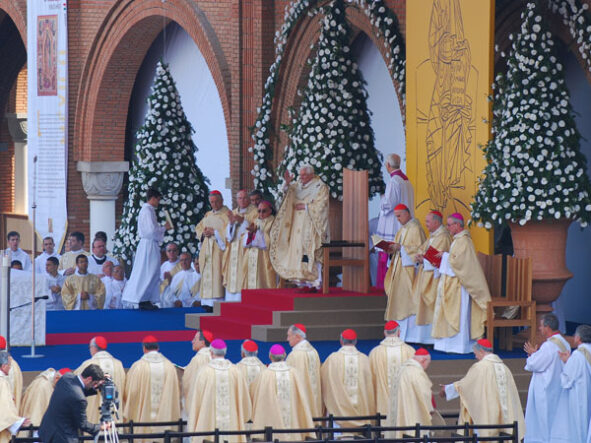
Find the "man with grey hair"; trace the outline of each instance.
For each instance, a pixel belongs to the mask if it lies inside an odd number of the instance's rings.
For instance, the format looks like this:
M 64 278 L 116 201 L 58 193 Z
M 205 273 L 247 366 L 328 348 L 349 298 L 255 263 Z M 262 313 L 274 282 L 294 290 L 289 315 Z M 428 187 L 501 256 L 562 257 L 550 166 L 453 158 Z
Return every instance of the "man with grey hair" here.
M 558 405 L 554 410 L 555 414 L 551 432 L 551 442 L 587 442 L 590 437 L 589 426 L 591 419 L 591 325 L 579 325 L 574 332 L 573 343 L 577 348 L 571 353 L 567 351 L 558 353 L 561 359 L 565 364 L 560 379 L 560 383 L 562 388 Z
M 545 340 L 541 346 L 535 346 L 529 342 L 525 342 L 524 349 L 528 356 L 524 370 L 532 372 L 527 399 L 525 418 L 526 424 L 525 442 L 546 442 L 550 441 L 552 426 L 562 388 L 560 382 L 564 364 L 560 358 L 560 352 L 570 352 L 570 345 L 560 333 L 558 319 L 553 313 L 547 313 L 540 318 L 538 329 L 539 333 Z
M 390 178 L 386 183 L 386 189 L 384 193 L 381 197 L 380 208 L 377 230 L 377 235 L 387 241 L 393 241 L 397 232 L 401 226 L 394 213 L 394 209 L 397 205 L 402 204 L 406 205 L 410 209 L 411 218 L 414 213 L 414 193 L 413 188 L 407 176 L 400 170 L 401 160 L 399 155 L 395 154 L 390 154 L 386 156 L 384 164 Z M 382 289 L 387 268 L 388 256 L 387 251 L 381 251 L 378 256 L 378 267 L 376 279 L 376 286 Z
M 289 327 L 287 333 L 287 340 L 292 349 L 287 358 L 286 363 L 299 371 L 301 381 L 303 387 L 306 391 L 312 413 L 314 417 L 321 417 L 323 410 L 320 376 L 320 368 L 321 364 L 318 353 L 314 347 L 308 342 L 306 334 L 306 327 L 302 324 L 296 323 Z
M 247 339 L 241 344 L 241 355 L 242 359 L 237 364 L 237 366 L 241 371 L 246 380 L 249 387 L 250 388 L 252 384 L 261 372 L 262 370 L 266 368 L 265 364 L 258 358 L 258 345 L 253 340 Z
M 222 431 L 235 430 L 245 430 L 246 423 L 251 417 L 251 402 L 246 381 L 241 371 L 226 358 L 227 346 L 223 340 L 215 339 L 210 343 L 211 361 L 199 371 L 199 376 L 195 379 L 188 396 L 186 408 L 188 420 L 188 432 L 202 432 L 217 429 Z M 243 437 L 236 435 L 223 437 L 230 442 L 240 441 Z
M 284 279 L 293 281 L 300 286 L 300 292 L 315 292 L 320 289 L 322 277 L 322 243 L 329 242 L 329 227 L 328 220 L 329 198 L 329 190 L 319 177 L 314 174 L 314 169 L 306 164 L 299 167 L 299 176 L 296 182 L 292 182 L 294 177 L 290 172 L 286 170 L 284 191 L 285 195 L 270 232 L 270 243 L 269 252 L 271 263 L 277 274 Z
M 16 435 L 21 426 L 27 426 L 31 423 L 27 418 L 19 417 L 17 408 L 13 398 L 12 388 L 8 380 L 8 374 L 10 370 L 11 362 L 11 358 L 8 352 L 4 351 L 0 351 L 0 441 L 10 441 L 12 435 Z

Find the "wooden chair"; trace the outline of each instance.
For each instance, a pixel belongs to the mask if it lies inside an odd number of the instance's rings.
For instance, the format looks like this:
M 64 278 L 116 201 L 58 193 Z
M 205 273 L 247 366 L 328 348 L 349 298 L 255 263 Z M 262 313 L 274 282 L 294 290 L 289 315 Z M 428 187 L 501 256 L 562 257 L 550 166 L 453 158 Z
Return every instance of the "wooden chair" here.
M 498 256 L 501 260 L 501 274 L 499 278 L 497 255 L 492 258 L 480 259 L 486 263 L 492 262 L 491 268 L 491 294 L 492 298 L 487 307 L 487 338 L 493 343 L 495 328 L 503 328 L 499 338 L 500 349 L 511 350 L 513 346 L 512 338 L 512 328 L 516 326 L 529 326 L 530 340 L 534 340 L 536 332 L 536 302 L 532 300 L 532 265 L 531 258 L 518 258 L 507 256 L 506 261 L 505 296 L 501 293 L 502 285 L 499 292 L 498 280 L 502 281 L 502 256 Z M 516 318 L 507 319 L 497 314 L 494 308 L 505 308 L 514 306 L 520 308 Z

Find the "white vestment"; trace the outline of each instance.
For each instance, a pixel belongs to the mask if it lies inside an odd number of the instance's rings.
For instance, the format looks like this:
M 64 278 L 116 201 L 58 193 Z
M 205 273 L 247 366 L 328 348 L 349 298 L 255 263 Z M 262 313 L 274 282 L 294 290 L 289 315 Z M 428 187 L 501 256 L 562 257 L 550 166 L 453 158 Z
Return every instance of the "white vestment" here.
M 54 257 L 59 260 L 61 256 L 56 252 L 55 251 L 51 254 L 47 254 L 44 250 L 39 256 L 35 258 L 35 262 L 36 272 L 39 273 L 45 273 L 46 271 L 46 262 L 49 257 Z
M 46 310 L 64 310 L 61 294 L 61 289 L 57 293 L 52 292 L 50 288 L 57 285 L 62 288 L 66 278 L 65 276 L 58 273 L 55 277 L 51 275 L 44 271 L 45 279 L 47 283 L 47 294 L 49 297 L 46 304 Z
M 551 443 L 568 442 L 585 442 L 588 437 L 589 425 L 591 418 L 591 344 L 585 343 L 580 345 L 572 354 L 564 366 L 560 380 L 562 389 L 557 409 L 552 407 L 555 414 L 551 432 Z
M 160 265 L 160 281 L 164 280 L 164 274 L 167 272 L 171 272 L 174 267 L 178 264 L 180 260 L 178 258 L 175 262 L 171 262 L 167 260 Z
M 556 412 L 561 391 L 561 376 L 564 365 L 557 352 L 571 350 L 568 342 L 558 334 L 547 339 L 536 352 L 530 355 L 527 359 L 525 370 L 533 372 L 529 387 L 525 416 L 526 428 L 525 443 L 543 443 L 550 442 L 551 428 Z
M 106 291 L 104 307 L 103 309 L 122 309 L 122 295 L 127 282 L 127 279 L 121 280 L 115 280 L 114 278 L 105 276 L 101 279 L 103 282 Z
M 242 223 L 228 223 L 226 230 L 226 240 L 228 244 L 232 243 L 234 241 L 239 242 L 241 237 L 246 231 L 246 229 L 249 225 L 249 221 L 245 218 Z M 236 293 L 230 292 L 226 287 L 225 294 L 225 301 L 230 302 L 241 302 L 241 290 Z M 249 208 L 239 208 L 238 210 L 239 214 L 243 216 L 247 213 Z M 237 243 L 236 245 L 232 247 L 237 247 Z
M 154 207 L 148 203 L 144 203 L 138 216 L 138 231 L 140 238 L 139 244 L 135 256 L 131 276 L 124 290 L 122 301 L 128 304 L 135 308 L 139 302 L 148 301 L 154 303 L 158 303 L 160 299 L 160 292 L 159 288 L 160 278 L 160 257 L 161 257 L 159 244 L 163 239 L 165 227 L 158 224 Z
M 399 204 L 405 204 L 410 210 L 411 217 L 414 212 L 414 193 L 412 185 L 409 180 L 406 180 L 402 177 L 393 173 L 386 185 L 386 189 L 384 193 L 381 197 L 380 210 L 377 231 L 377 235 L 388 241 L 393 241 L 396 234 L 401 226 L 394 214 L 394 208 Z
M 472 352 L 472 348 L 476 341 L 471 339 L 471 333 L 470 329 L 471 317 L 471 299 L 470 295 L 462 284 L 461 289 L 460 320 L 460 331 L 455 335 L 450 337 L 438 338 L 434 339 L 434 349 L 443 352 L 464 354 Z M 439 273 L 448 275 L 454 277 L 455 273 L 449 263 L 449 253 L 444 251 L 439 269 Z M 435 307 L 436 316 L 441 302 L 441 297 L 437 296 Z M 443 284 L 441 278 L 439 284 Z M 439 295 L 440 289 L 437 290 Z
M 193 270 L 193 268 L 189 268 L 188 270 L 181 270 L 174 275 L 169 285 L 167 286 L 162 295 L 162 301 L 163 307 L 175 307 L 174 305 L 175 301 L 180 300 L 183 307 L 191 307 L 194 301 L 200 301 L 199 294 L 199 284 L 201 279 L 201 275 Z
M 88 272 L 94 274 L 99 275 L 103 274 L 102 268 L 104 263 L 107 261 L 111 261 L 115 267 L 116 266 L 119 265 L 119 261 L 116 258 L 106 255 L 101 259 L 99 259 L 92 254 L 88 256 Z
M 10 260 L 11 262 L 16 260 L 20 262 L 22 266 L 23 271 L 31 272 L 32 270 L 31 260 L 28 254 L 20 248 L 13 252 L 10 248 L 7 248 L 5 252 L 10 254 Z

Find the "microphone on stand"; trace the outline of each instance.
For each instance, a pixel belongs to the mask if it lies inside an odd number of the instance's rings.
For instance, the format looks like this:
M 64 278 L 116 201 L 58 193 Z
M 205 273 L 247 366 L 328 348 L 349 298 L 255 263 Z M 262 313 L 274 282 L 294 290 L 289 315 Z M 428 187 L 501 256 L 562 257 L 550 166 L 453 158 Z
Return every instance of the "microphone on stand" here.
M 15 309 L 31 305 L 32 303 L 33 302 L 28 302 L 17 306 L 11 307 L 10 310 L 11 311 Z M 49 298 L 48 294 L 43 296 L 37 296 L 34 298 L 36 302 L 40 300 L 48 300 Z

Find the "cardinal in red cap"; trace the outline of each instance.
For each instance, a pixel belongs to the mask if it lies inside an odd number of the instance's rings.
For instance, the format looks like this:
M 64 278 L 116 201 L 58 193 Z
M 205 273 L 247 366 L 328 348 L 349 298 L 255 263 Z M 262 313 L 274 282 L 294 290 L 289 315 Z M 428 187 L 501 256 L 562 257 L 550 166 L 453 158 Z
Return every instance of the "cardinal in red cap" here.
M 301 373 L 296 369 L 285 363 L 286 351 L 281 344 L 275 344 L 270 347 L 269 358 L 271 362 L 269 366 L 265 368 L 254 382 L 251 389 L 253 404 L 253 429 L 270 426 L 276 429 L 287 428 L 308 428 L 313 423 L 309 400 L 302 385 Z M 304 434 L 290 434 L 288 440 L 303 441 L 308 437 L 312 437 L 310 433 Z
M 201 301 L 201 306 L 211 313 L 215 300 L 221 301 L 225 295 L 225 289 L 223 283 L 223 261 L 224 251 L 226 247 L 226 231 L 230 221 L 231 212 L 229 208 L 224 205 L 223 196 L 219 191 L 211 191 L 208 198 L 211 208 L 201 220 L 195 229 L 197 238 L 201 243 L 199 255 L 199 268 L 202 275 L 212 276 L 211 277 L 201 281 L 200 295 Z
M 374 415 L 376 411 L 375 395 L 371 371 L 368 356 L 358 351 L 355 346 L 357 335 L 353 328 L 342 331 L 340 339 L 341 348 L 328 356 L 321 368 L 321 380 L 322 392 L 327 413 L 337 416 L 351 416 Z M 340 422 L 341 427 L 349 427 L 362 426 L 364 422 L 356 420 Z M 357 369 L 351 372 L 351 366 Z
M 306 391 L 307 396 L 310 400 L 310 406 L 313 417 L 322 416 L 323 408 L 320 375 L 321 362 L 317 351 L 307 339 L 307 328 L 302 323 L 295 323 L 288 328 L 287 335 L 287 340 L 292 349 L 287 357 L 286 361 L 288 365 L 299 370 L 301 376 L 302 386 Z
M 241 353 L 242 359 L 237 363 L 237 367 L 239 368 L 248 384 L 249 388 L 260 373 L 262 371 L 267 367 L 258 357 L 258 344 L 252 340 L 248 339 L 243 342 L 241 348 Z
M 132 365 L 127 374 L 124 393 L 123 418 L 137 422 L 176 421 L 180 416 L 180 401 L 179 382 L 175 365 L 159 352 L 159 344 L 157 338 L 151 334 L 143 338 L 142 344 L 144 355 Z M 138 427 L 137 432 L 145 433 L 156 432 L 149 427 Z M 157 400 L 157 404 L 152 402 Z
M 7 375 L 9 380 L 12 387 L 12 397 L 14 398 L 17 409 L 17 411 L 20 406 L 23 386 L 23 378 L 21 369 L 15 359 L 10 356 L 9 358 L 11 362 L 10 369 Z M 7 342 L 6 338 L 0 335 L 0 351 L 7 351 Z
M 58 371 L 50 367 L 36 376 L 28 385 L 23 395 L 19 412 L 21 416 L 26 417 L 30 420 L 32 425 L 39 426 L 49 404 L 55 385 L 62 375 L 62 370 Z M 4 405 L 0 407 L 0 414 L 5 414 Z M 67 372 L 71 372 L 68 368 Z
M 192 341 L 192 348 L 196 353 L 192 358 L 188 365 L 186 366 L 182 376 L 183 395 L 185 399 L 185 405 L 188 400 L 187 396 L 191 388 L 191 385 L 195 379 L 197 373 L 202 367 L 207 365 L 211 360 L 210 344 L 214 341 L 214 337 L 211 331 L 203 329 L 196 332 Z
M 387 415 L 389 406 L 390 393 L 391 375 L 397 372 L 403 362 L 414 356 L 414 348 L 406 344 L 399 338 L 400 330 L 398 322 L 392 320 L 387 322 L 384 327 L 384 338 L 379 345 L 372 349 L 369 355 L 369 359 L 375 388 L 376 398 L 377 412 Z
M 74 372 L 77 374 L 81 374 L 85 368 L 91 364 L 95 364 L 100 366 L 104 372 L 109 374 L 120 394 L 124 392 L 126 375 L 122 362 L 118 359 L 114 357 L 106 350 L 108 345 L 107 339 L 102 336 L 96 336 L 89 342 L 89 350 L 91 357 L 82 363 Z M 87 417 L 90 422 L 95 423 L 100 422 L 100 406 L 102 402 L 100 395 L 96 395 L 87 397 Z

